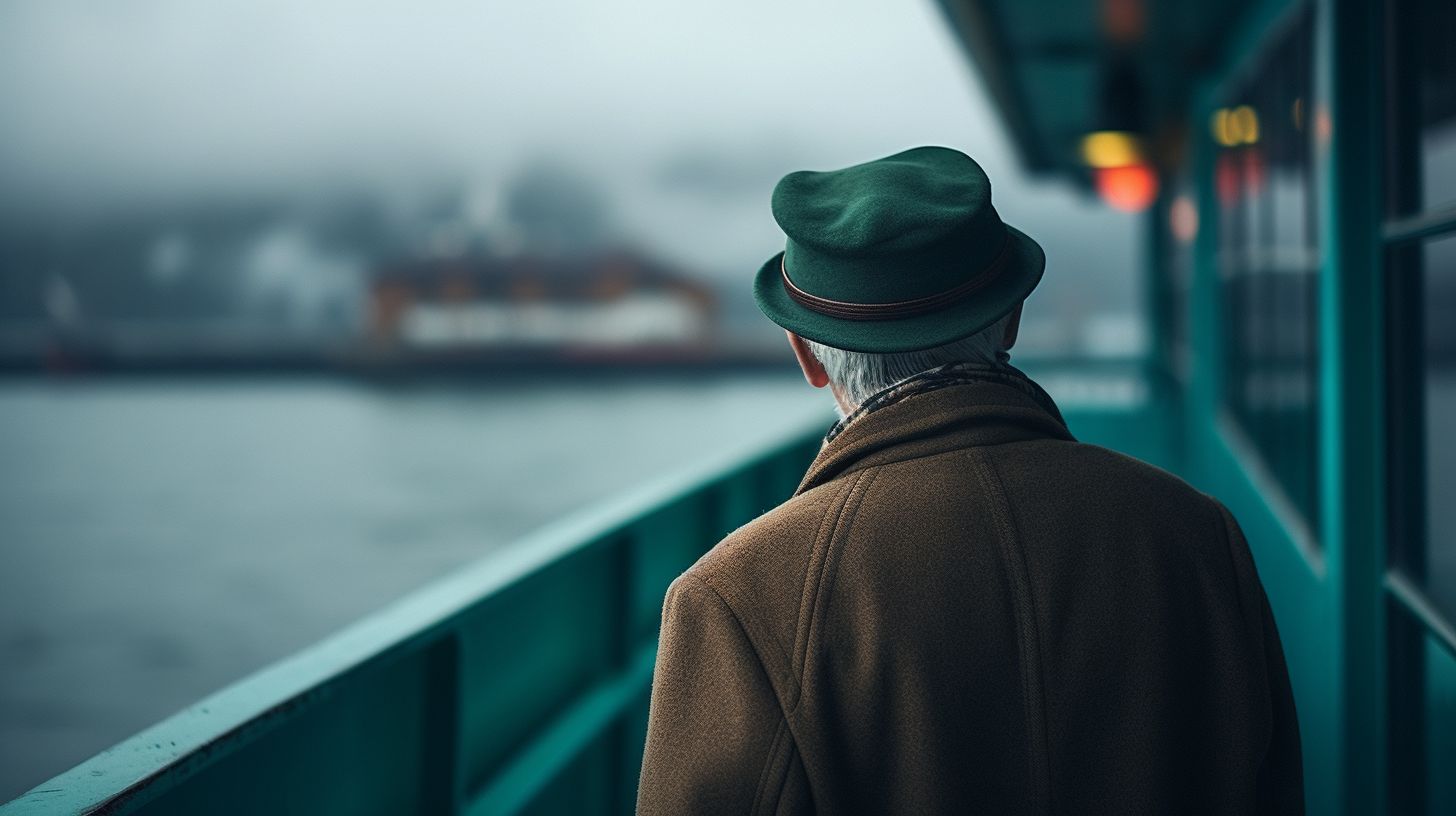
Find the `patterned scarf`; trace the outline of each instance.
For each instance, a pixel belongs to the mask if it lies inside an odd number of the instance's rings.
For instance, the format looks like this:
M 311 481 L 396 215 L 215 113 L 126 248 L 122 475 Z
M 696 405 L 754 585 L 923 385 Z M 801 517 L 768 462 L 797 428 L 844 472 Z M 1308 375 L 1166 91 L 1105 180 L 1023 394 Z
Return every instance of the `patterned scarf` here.
M 1011 386 L 1028 395 L 1060 423 L 1066 424 L 1053 400 L 1039 385 L 1018 369 L 1005 362 L 993 364 L 962 362 L 953 362 L 912 375 L 872 395 L 853 411 L 836 422 L 824 438 L 824 445 L 829 444 L 856 420 L 874 411 L 912 396 L 932 392 L 949 386 L 990 382 Z

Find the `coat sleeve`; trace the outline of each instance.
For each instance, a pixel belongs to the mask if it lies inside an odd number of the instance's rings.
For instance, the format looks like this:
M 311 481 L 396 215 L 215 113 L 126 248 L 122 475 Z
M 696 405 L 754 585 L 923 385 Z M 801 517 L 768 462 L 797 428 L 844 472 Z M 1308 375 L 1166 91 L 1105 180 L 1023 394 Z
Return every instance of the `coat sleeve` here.
M 639 814 L 739 814 L 779 811 L 778 800 L 791 764 L 792 743 L 780 705 L 761 663 L 740 622 L 716 590 L 689 572 L 675 581 L 667 593 L 652 689 L 646 745 L 639 786 L 637 810 Z
M 1259 780 L 1262 812 L 1273 814 L 1295 814 L 1304 812 L 1304 799 L 1301 742 L 1292 691 L 1281 643 L 1267 599 L 1261 588 L 1259 592 L 1265 636 L 1264 643 L 1273 709 L 1273 732 L 1270 746 Z
M 1259 814 L 1301 814 L 1305 812 L 1301 742 L 1293 695 L 1281 641 L 1269 603 L 1241 529 L 1229 511 L 1220 506 L 1245 608 L 1259 617 L 1250 627 L 1260 633 L 1265 674 L 1271 707 L 1271 734 L 1258 777 Z

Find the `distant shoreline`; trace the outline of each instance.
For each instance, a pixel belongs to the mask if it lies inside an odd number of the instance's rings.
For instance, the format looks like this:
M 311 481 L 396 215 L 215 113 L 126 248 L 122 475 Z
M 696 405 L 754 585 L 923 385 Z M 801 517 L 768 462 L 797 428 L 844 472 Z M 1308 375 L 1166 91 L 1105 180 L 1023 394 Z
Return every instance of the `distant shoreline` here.
M 184 376 L 189 378 L 328 377 L 387 382 L 441 379 L 464 380 L 526 380 L 566 375 L 591 378 L 693 377 L 732 374 L 792 374 L 795 370 L 786 355 L 665 355 L 646 357 L 591 356 L 569 357 L 530 354 L 483 357 L 417 357 L 382 360 L 349 359 L 327 354 L 260 355 L 245 358 L 196 355 L 123 360 L 100 355 L 60 360 L 0 358 L 0 379 L 34 379 L 77 380 Z

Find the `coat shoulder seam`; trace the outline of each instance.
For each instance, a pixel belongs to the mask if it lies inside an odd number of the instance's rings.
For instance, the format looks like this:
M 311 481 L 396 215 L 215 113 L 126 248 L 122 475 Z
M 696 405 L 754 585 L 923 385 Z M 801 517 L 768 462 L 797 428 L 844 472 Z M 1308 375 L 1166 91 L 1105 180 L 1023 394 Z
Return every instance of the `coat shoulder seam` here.
M 828 603 L 837 569 L 838 557 L 844 547 L 839 546 L 847 536 L 856 516 L 880 469 L 875 465 L 859 472 L 846 494 L 827 537 L 819 577 L 814 587 L 807 627 L 802 650 L 797 679 L 798 685 L 802 690 L 808 670 L 809 656 L 819 629 L 819 621 Z
M 822 513 L 810 544 L 809 554 L 805 560 L 795 627 L 794 640 L 792 645 L 788 670 L 797 680 L 802 676 L 803 662 L 806 654 L 813 609 L 813 595 L 817 592 L 828 547 L 826 535 L 826 525 L 829 529 L 828 538 L 831 538 L 850 495 L 862 477 L 862 473 L 843 481 Z M 796 698 L 790 705 L 790 711 L 798 705 Z
M 1047 729 L 1045 689 L 1035 598 L 1025 557 L 1005 486 L 991 460 L 980 449 L 970 449 L 971 462 L 990 499 L 987 503 L 996 532 L 1002 562 L 1013 602 L 1024 708 L 1028 732 L 1028 769 L 1031 775 L 1032 811 L 1041 815 L 1052 811 L 1049 745 Z
M 779 689 L 773 674 L 763 660 L 759 646 L 749 628 L 728 600 L 706 577 L 689 572 L 683 574 L 682 578 L 690 580 L 706 589 L 728 614 L 738 628 L 775 700 L 778 711 L 778 721 L 774 737 L 764 758 L 750 813 L 758 813 L 764 798 L 764 789 L 771 776 L 770 771 L 784 751 L 783 742 L 787 741 L 789 751 L 796 750 L 795 740 Z
M 786 717 L 781 717 L 758 781 L 749 814 L 757 814 L 765 812 L 769 804 L 771 784 L 776 776 L 778 791 L 772 800 L 775 804 L 782 795 L 783 788 L 786 783 L 789 768 L 795 747 Z

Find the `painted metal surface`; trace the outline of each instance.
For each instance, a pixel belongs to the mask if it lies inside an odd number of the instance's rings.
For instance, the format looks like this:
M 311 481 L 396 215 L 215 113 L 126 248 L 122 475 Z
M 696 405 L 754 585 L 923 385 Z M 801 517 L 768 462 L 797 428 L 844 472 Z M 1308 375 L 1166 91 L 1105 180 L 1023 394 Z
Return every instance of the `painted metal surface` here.
M 1322 263 L 1319 296 L 1321 394 L 1319 404 L 1321 520 L 1318 543 L 1285 507 L 1236 427 L 1214 409 L 1221 401 L 1217 375 L 1191 398 L 1187 476 L 1225 499 L 1247 527 L 1286 643 L 1303 731 L 1310 813 L 1447 813 L 1456 805 L 1442 769 L 1456 767 L 1449 743 L 1456 721 L 1448 701 L 1456 694 L 1449 668 L 1454 658 L 1449 623 L 1423 604 L 1420 594 L 1387 570 L 1386 534 L 1403 509 L 1387 505 L 1387 455 L 1404 437 L 1390 433 L 1402 420 L 1388 421 L 1384 339 L 1388 334 L 1381 265 L 1382 154 L 1381 9 L 1357 0 L 1311 2 L 1316 22 L 1314 121 L 1327 123 L 1316 131 Z M 1227 83 L 1271 37 L 1283 17 L 1307 4 L 1271 1 L 1259 3 L 1227 50 L 1227 62 L 1209 75 L 1204 94 L 1189 121 L 1206 121 L 1220 83 Z M 1204 327 L 1196 348 L 1215 359 L 1223 343 L 1215 305 L 1221 292 L 1214 263 L 1216 235 L 1200 238 L 1202 286 L 1195 294 L 1195 309 Z M 1205 212 L 1215 207 L 1211 168 L 1198 168 Z M 1392 688 L 1391 672 L 1403 680 Z
M 1339 803 L 1345 814 L 1379 813 L 1385 802 L 1384 613 L 1382 583 L 1385 566 L 1383 399 L 1381 284 L 1379 277 L 1380 157 L 1377 126 L 1380 116 L 1378 45 L 1381 19 L 1375 6 L 1363 0 L 1325 0 L 1317 5 L 1316 108 L 1329 110 L 1331 133 L 1325 159 L 1327 193 L 1322 200 L 1326 240 L 1320 315 L 1322 336 L 1321 454 L 1323 459 L 1322 506 L 1331 567 L 1332 619 L 1339 649 Z
M 1168 2 L 1071 2 L 1063 0 L 937 0 L 953 33 L 962 41 L 1006 128 L 1026 171 L 1076 177 L 1082 172 L 1081 140 L 1091 131 L 1152 131 L 1159 124 L 1181 113 L 1199 68 L 1210 63 L 1249 0 L 1214 3 Z M 1136 74 L 1139 93 L 1119 113 L 1106 110 L 1103 90 L 1118 81 L 1117 74 L 1130 70 Z
M 1165 113 L 1163 172 L 1186 181 L 1199 215 L 1187 302 L 1190 358 L 1170 400 L 1179 413 L 1171 437 L 1183 477 L 1226 502 L 1246 530 L 1283 636 L 1303 729 L 1309 811 L 1316 814 L 1456 813 L 1456 791 L 1448 769 L 1455 768 L 1456 626 L 1425 597 L 1419 579 L 1391 565 L 1387 537 L 1420 528 L 1408 498 L 1426 492 L 1422 474 L 1391 473 L 1390 456 L 1418 459 L 1425 444 L 1413 401 L 1388 387 L 1413 360 L 1390 361 L 1385 338 L 1400 336 L 1413 304 L 1387 303 L 1385 251 L 1456 229 L 1456 210 L 1447 207 L 1384 219 L 1387 195 L 1401 168 L 1385 138 L 1413 125 L 1390 115 L 1390 98 L 1413 93 L 1410 59 L 1386 35 L 1387 16 L 1415 6 L 1346 0 L 1255 0 L 1233 6 L 1229 27 L 1208 27 L 1198 60 L 1171 60 L 1146 43 L 1150 62 L 1193 90 Z M 1274 477 L 1249 433 L 1230 412 L 1229 310 L 1236 307 L 1220 268 L 1219 202 L 1215 139 L 1206 126 L 1236 88 L 1282 78 L 1257 75 L 1264 57 L 1306 13 L 1313 16 L 1312 93 L 1302 111 L 1314 150 L 1318 237 L 1318 490 L 1316 515 L 1307 519 Z M 1098 129 L 1097 119 L 1060 99 L 1075 83 L 1040 83 L 1030 66 L 1059 55 L 1064 72 L 1114 58 L 1105 20 L 1091 20 L 1088 6 L 1053 0 L 1026 5 L 990 0 L 944 0 L 954 22 L 957 8 L 993 22 L 976 38 L 960 34 L 993 85 L 1014 91 L 994 95 L 1030 168 L 1076 178 L 1077 168 L 1046 158 L 1047 144 Z M 1150 309 L 1169 300 L 1167 215 L 1172 202 L 1166 196 L 1147 215 Z M 1028 14 L 1057 21 L 1032 33 L 1080 48 L 1049 49 L 1016 32 L 1015 18 Z M 1149 2 L 1142 5 L 1151 21 L 1188 4 Z M 1158 349 L 1169 348 L 1170 320 L 1152 319 Z M 1390 492 L 1395 476 L 1404 494 Z

